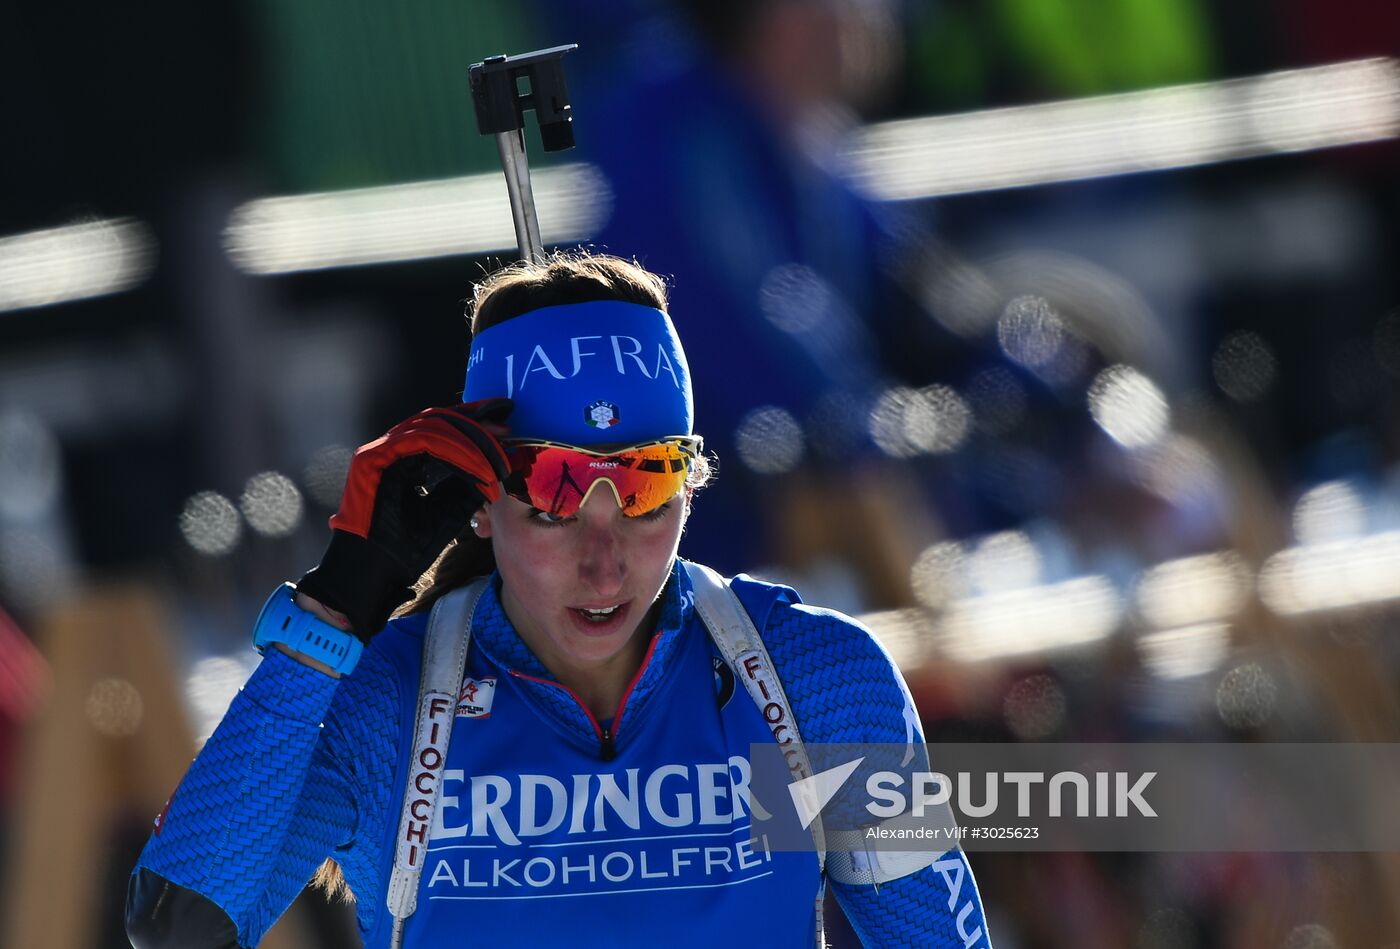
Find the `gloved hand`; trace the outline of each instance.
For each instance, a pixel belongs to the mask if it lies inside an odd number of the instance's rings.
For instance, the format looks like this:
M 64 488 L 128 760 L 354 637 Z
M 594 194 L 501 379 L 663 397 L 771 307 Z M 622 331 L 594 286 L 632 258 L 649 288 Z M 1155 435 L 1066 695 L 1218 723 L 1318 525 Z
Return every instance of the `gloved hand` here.
M 353 633 L 366 642 L 382 629 L 393 610 L 413 596 L 412 585 L 466 527 L 475 510 L 500 496 L 500 482 L 508 473 L 508 464 L 499 439 L 506 433 L 504 422 L 512 408 L 510 399 L 492 399 L 445 408 L 428 408 L 393 427 L 383 436 L 359 448 L 352 459 L 339 510 L 331 517 L 332 539 L 320 563 L 298 581 L 296 590 L 347 616 Z

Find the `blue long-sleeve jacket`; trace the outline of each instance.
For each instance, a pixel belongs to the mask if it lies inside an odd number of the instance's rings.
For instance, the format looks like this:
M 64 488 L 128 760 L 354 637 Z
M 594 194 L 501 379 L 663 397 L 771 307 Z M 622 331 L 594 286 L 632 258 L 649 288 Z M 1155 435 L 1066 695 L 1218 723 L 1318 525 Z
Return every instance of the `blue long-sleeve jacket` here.
M 747 744 L 772 739 L 757 707 L 733 684 L 692 607 L 688 578 L 679 567 L 667 587 L 651 649 L 615 718 L 599 723 L 535 658 L 509 624 L 492 583 L 477 608 L 468 667 L 415 913 L 405 928 L 405 947 L 437 946 L 463 932 L 509 944 L 629 945 L 664 940 L 672 946 L 708 945 L 726 931 L 764 945 L 812 946 L 812 904 L 821 884 L 812 854 L 763 852 L 747 845 Z M 327 856 L 336 858 L 356 899 L 358 923 L 367 947 L 387 946 L 390 918 L 384 901 L 407 774 L 426 614 L 397 619 L 375 639 L 353 674 L 338 681 L 271 651 L 242 690 L 162 813 L 133 875 L 127 926 L 137 947 L 255 946 Z M 911 737 L 908 693 L 895 667 L 868 632 L 847 617 L 802 605 L 793 591 L 740 577 L 732 583 L 764 638 L 807 743 L 904 743 Z M 878 887 L 831 881 L 836 896 L 866 946 L 990 946 L 975 883 L 960 851 L 930 856 L 923 869 Z

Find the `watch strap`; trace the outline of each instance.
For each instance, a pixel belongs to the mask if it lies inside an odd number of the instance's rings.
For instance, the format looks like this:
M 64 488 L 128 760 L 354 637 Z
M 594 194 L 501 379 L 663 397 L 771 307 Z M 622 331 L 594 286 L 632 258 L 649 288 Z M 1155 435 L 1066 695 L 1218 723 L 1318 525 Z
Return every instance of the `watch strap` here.
M 282 643 L 294 651 L 323 663 L 342 676 L 353 670 L 363 651 L 364 643 L 352 633 L 338 628 L 296 605 L 295 600 L 296 589 L 288 582 L 279 586 L 261 609 L 254 631 L 254 646 L 261 654 L 269 644 Z

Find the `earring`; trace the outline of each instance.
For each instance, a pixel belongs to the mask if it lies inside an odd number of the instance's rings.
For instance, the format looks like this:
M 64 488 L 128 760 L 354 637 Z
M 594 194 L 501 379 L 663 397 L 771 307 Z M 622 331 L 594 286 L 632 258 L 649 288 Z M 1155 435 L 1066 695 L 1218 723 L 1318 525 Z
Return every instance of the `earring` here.
M 476 530 L 479 526 L 478 518 L 472 517 L 470 521 L 470 526 L 472 530 Z

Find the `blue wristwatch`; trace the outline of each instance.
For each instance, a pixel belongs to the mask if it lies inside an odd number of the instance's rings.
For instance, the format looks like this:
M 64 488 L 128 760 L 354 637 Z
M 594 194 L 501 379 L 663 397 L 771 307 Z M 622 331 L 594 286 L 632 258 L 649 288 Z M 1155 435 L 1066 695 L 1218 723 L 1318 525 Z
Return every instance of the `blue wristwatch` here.
M 365 644 L 354 635 L 327 623 L 295 604 L 295 589 L 290 582 L 280 585 L 262 608 L 255 626 L 254 645 L 260 654 L 271 643 L 283 643 L 295 651 L 324 663 L 337 673 L 344 675 L 352 671 L 360 658 Z

